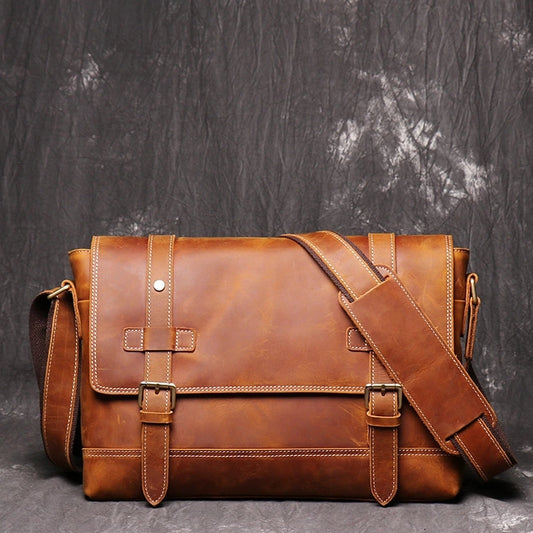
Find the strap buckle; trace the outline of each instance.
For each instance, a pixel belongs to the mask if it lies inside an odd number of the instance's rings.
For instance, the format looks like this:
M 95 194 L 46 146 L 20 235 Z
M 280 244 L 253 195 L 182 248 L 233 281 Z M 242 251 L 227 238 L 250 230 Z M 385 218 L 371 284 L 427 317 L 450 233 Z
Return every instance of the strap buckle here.
M 169 390 L 171 394 L 171 410 L 174 410 L 176 402 L 176 386 L 172 383 L 158 382 L 142 381 L 139 386 L 138 403 L 140 408 L 142 409 L 143 398 L 145 389 L 154 389 L 156 394 L 158 394 L 160 390 Z
M 477 276 L 473 275 L 469 277 L 470 284 L 470 288 L 471 300 L 472 305 L 476 306 L 479 304 L 480 298 L 478 297 L 476 288 Z
M 70 280 L 65 280 L 60 287 L 54 290 L 49 294 L 47 296 L 48 301 L 57 297 L 64 292 L 71 290 L 72 282 L 68 281 Z
M 398 409 L 402 409 L 403 397 L 403 390 L 401 385 L 397 383 L 380 384 L 375 383 L 367 384 L 366 383 L 364 395 L 365 403 L 365 407 L 368 411 L 370 399 L 370 391 L 380 391 L 383 396 L 388 391 L 396 391 L 398 394 Z

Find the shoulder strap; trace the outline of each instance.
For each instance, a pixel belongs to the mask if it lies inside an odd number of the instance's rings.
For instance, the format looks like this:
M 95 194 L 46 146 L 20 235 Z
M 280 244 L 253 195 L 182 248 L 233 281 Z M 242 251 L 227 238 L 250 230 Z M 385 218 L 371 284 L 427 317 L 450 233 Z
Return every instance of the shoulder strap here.
M 461 455 L 485 481 L 514 465 L 516 462 L 500 429 L 494 411 L 475 383 L 392 270 L 374 265 L 362 251 L 349 240 L 333 232 L 319 232 L 305 235 L 284 235 L 303 247 L 339 289 L 339 303 L 397 384 L 401 386 L 404 394 L 423 422 L 443 449 L 452 454 Z M 432 358 L 424 358 L 424 365 L 419 364 L 424 353 L 430 353 Z
M 30 308 L 29 327 L 31 349 L 34 367 L 40 391 L 41 430 L 44 447 L 49 458 L 54 464 L 69 470 L 79 471 L 81 463 L 81 448 L 78 427 L 79 387 L 79 332 L 80 322 L 78 314 L 77 298 L 74 284 L 66 279 L 59 288 L 41 293 L 34 300 Z

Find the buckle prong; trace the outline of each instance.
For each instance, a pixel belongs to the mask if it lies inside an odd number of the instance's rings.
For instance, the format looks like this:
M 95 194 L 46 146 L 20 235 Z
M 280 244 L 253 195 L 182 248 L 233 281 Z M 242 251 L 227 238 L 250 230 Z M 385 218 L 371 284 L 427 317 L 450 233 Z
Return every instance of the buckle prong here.
M 402 385 L 396 383 L 380 384 L 372 383 L 366 385 L 364 395 L 365 404 L 365 408 L 368 409 L 369 408 L 370 396 L 370 391 L 380 391 L 382 396 L 388 391 L 393 391 L 397 392 L 398 396 L 398 409 L 402 409 L 403 397 L 403 392 Z

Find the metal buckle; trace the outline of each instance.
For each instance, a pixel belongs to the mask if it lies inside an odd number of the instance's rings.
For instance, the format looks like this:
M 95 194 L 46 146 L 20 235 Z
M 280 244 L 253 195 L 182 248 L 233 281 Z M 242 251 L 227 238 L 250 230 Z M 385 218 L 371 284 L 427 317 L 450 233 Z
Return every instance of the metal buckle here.
M 176 387 L 173 383 L 155 382 L 142 381 L 139 386 L 138 403 L 140 408 L 142 409 L 143 398 L 144 390 L 148 388 L 150 389 L 154 389 L 156 394 L 158 394 L 160 390 L 169 390 L 171 393 L 171 410 L 174 410 L 176 402 Z
M 372 383 L 365 386 L 364 398 L 365 400 L 365 408 L 368 409 L 369 407 L 370 393 L 372 391 L 380 391 L 383 396 L 387 391 L 396 391 L 398 394 L 398 409 L 402 408 L 403 397 L 403 393 L 402 386 L 396 383 L 380 384 Z
M 470 283 L 471 303 L 475 306 L 479 303 L 479 299 L 477 295 L 476 285 L 476 281 L 473 275 L 469 278 Z
M 72 285 L 68 282 L 64 282 L 64 284 L 60 287 L 49 294 L 47 295 L 47 299 L 51 300 L 51 299 L 55 298 L 64 292 L 70 290 L 71 286 Z

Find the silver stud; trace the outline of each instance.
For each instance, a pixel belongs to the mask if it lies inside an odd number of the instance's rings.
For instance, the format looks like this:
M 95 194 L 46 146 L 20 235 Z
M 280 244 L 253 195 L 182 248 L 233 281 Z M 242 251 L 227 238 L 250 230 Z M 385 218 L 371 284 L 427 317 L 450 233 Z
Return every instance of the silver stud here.
M 165 283 L 164 281 L 159 279 L 154 282 L 153 286 L 155 290 L 155 291 L 160 292 L 164 290 L 165 288 Z

